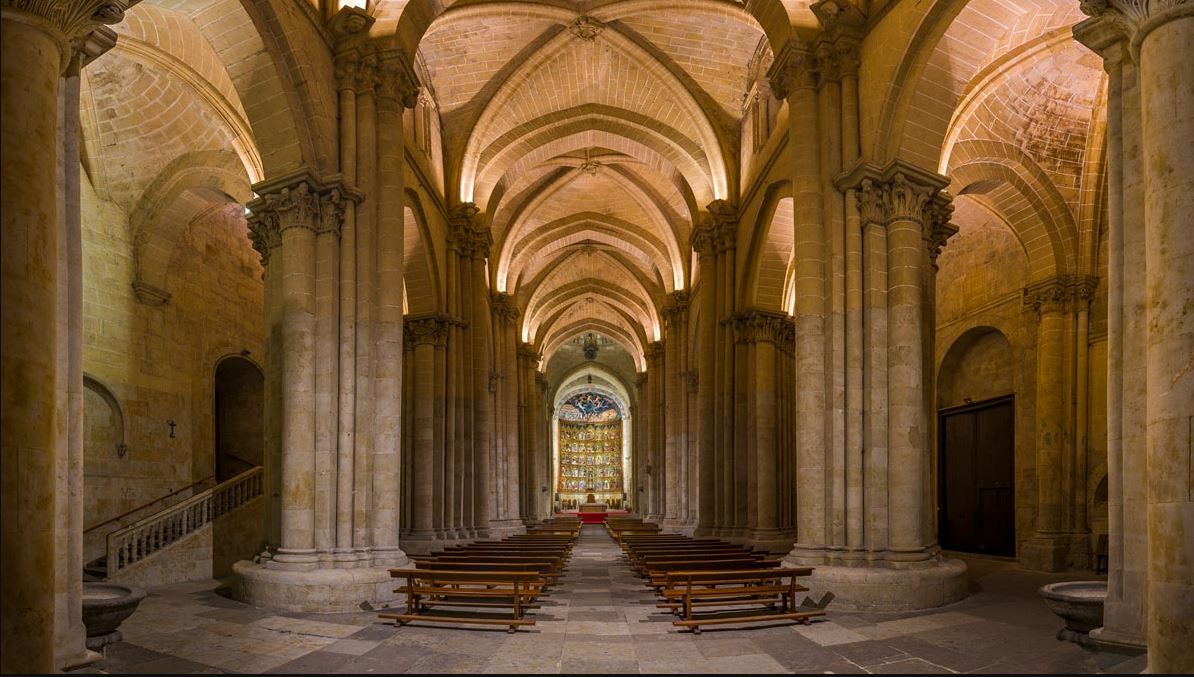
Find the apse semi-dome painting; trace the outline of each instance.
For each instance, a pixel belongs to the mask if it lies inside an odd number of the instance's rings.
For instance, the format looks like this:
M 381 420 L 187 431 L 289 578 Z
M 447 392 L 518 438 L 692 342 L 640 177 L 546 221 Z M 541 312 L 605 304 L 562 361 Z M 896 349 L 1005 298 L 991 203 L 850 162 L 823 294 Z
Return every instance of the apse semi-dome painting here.
M 573 396 L 560 406 L 558 417 L 565 421 L 594 422 L 604 422 L 618 420 L 621 416 L 616 402 L 607 396 L 594 392 L 587 392 Z

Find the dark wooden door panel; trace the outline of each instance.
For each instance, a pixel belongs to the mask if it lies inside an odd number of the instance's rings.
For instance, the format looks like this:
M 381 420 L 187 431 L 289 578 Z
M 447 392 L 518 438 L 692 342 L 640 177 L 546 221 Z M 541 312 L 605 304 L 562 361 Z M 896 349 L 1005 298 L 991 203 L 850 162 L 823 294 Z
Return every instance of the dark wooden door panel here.
M 1015 555 L 1014 494 L 1014 403 L 1009 397 L 942 413 L 940 417 L 940 436 L 939 494 L 941 503 L 939 527 L 941 545 L 945 548 L 958 551 L 1010 556 Z

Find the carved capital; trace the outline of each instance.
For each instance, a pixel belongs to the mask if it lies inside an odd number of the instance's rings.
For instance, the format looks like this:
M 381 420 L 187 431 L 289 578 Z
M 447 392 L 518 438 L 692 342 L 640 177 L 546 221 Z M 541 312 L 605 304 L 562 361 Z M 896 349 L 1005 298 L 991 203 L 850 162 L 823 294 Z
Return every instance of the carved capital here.
M 267 265 L 271 250 L 282 245 L 282 233 L 293 228 L 304 228 L 314 232 L 339 234 L 347 202 L 362 199 L 359 192 L 343 183 L 338 175 L 320 180 L 304 169 L 283 177 L 261 182 L 253 186 L 253 192 L 260 196 L 247 204 L 249 235 L 254 247 L 261 256 L 263 265 Z
M 885 225 L 898 220 L 921 223 L 922 235 L 934 261 L 948 238 L 957 232 L 957 228 L 948 222 L 952 213 L 952 197 L 942 189 L 950 183 L 945 177 L 925 171 L 902 162 L 894 162 L 883 168 L 865 163 L 861 163 L 835 180 L 835 185 L 841 190 L 854 190 L 861 219 L 864 224 Z
M 521 314 L 516 302 L 512 296 L 498 292 L 491 295 L 491 306 L 494 317 L 498 320 L 500 324 L 507 326 L 515 325 Z
M 818 43 L 815 51 L 817 83 L 819 87 L 831 82 L 838 82 L 840 78 L 840 65 L 839 54 L 831 43 L 823 41 Z
M 605 30 L 605 24 L 601 21 L 591 16 L 581 15 L 568 25 L 568 32 L 582 40 L 591 42 L 595 40 L 598 35 Z
M 952 196 L 943 192 L 936 195 L 930 204 L 928 209 L 929 221 L 927 225 L 926 233 L 931 261 L 936 267 L 936 261 L 947 240 L 960 230 L 950 222 L 954 208 L 952 204 Z
M 641 388 L 647 384 L 648 380 L 648 376 L 647 372 L 641 372 L 636 374 L 635 381 L 635 385 Z
M 477 215 L 479 211 L 475 204 L 470 202 L 457 205 L 451 211 L 449 215 L 449 247 L 458 253 L 461 257 L 482 260 L 488 258 L 492 245 L 492 236 L 488 229 L 478 223 Z
M 701 242 L 701 247 L 712 247 L 709 251 L 720 252 L 736 247 L 738 216 L 737 207 L 725 200 L 715 200 L 709 204 L 698 228 L 694 230 L 694 250 L 703 251 L 696 248 L 695 241 L 699 232 L 701 237 L 706 240 Z
M 406 108 L 413 108 L 417 105 L 420 87 L 417 75 L 414 71 L 409 60 L 400 52 L 395 50 L 380 54 L 377 61 L 377 96 L 380 101 L 394 101 Z
M 1082 275 L 1058 275 L 1025 288 L 1023 292 L 1024 306 L 1040 313 L 1076 311 L 1090 302 L 1097 287 L 1098 279 L 1092 276 Z
M 447 336 L 452 322 L 449 317 L 437 315 L 430 316 L 412 317 L 404 319 L 404 341 L 408 349 L 413 349 L 418 345 L 430 345 L 438 347 L 446 345 Z
M 649 364 L 654 361 L 662 360 L 664 356 L 664 346 L 662 341 L 655 341 L 647 344 L 645 351 L 645 357 Z
M 817 85 L 817 69 L 816 56 L 808 44 L 791 39 L 781 50 L 768 70 L 767 75 L 772 90 L 778 98 L 783 99 L 800 90 L 814 90 Z
M 345 6 L 340 8 L 329 22 L 328 27 L 332 34 L 342 43 L 355 37 L 367 35 L 375 20 L 365 9 L 358 7 Z
M 661 312 L 666 326 L 672 326 L 678 324 L 683 324 L 686 320 L 686 316 L 690 301 L 689 295 L 687 291 L 679 290 L 668 295 Z
M 517 353 L 518 357 L 526 361 L 528 366 L 537 370 L 538 365 L 542 358 L 541 354 L 536 350 L 532 344 L 521 342 L 518 344 Z
M 748 344 L 762 342 L 769 342 L 777 345 L 783 345 L 794 340 L 795 326 L 791 318 L 784 314 L 755 309 L 751 309 L 734 315 L 732 321 L 738 343 Z
M 105 27 L 121 23 L 125 12 L 136 0 L 2 0 L 5 13 L 23 14 L 29 22 L 40 22 L 60 32 L 63 40 L 59 45 L 62 69 L 67 66 L 75 52 L 81 52 L 86 55 L 85 45 L 95 32 L 102 34 L 101 42 L 114 42 L 114 33 Z

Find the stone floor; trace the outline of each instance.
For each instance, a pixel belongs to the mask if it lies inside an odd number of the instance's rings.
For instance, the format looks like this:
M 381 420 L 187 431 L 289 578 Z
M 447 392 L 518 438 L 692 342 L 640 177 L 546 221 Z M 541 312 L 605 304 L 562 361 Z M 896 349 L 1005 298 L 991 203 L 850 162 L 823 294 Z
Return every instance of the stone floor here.
M 399 629 L 366 612 L 334 615 L 278 613 L 231 601 L 218 580 L 156 588 L 122 627 L 126 641 L 108 647 L 107 670 L 114 673 L 398 673 L 402 672 L 697 673 L 813 672 L 818 673 L 1025 673 L 1097 672 L 1101 662 L 1078 646 L 1053 639 L 1061 624 L 1038 599 L 1034 590 L 1043 583 L 1068 578 L 1025 572 L 1008 563 L 977 559 L 970 561 L 972 596 L 955 605 L 919 614 L 874 614 L 834 612 L 808 626 L 786 625 L 727 629 L 707 628 L 703 634 L 680 633 L 664 615 L 657 614 L 650 594 L 619 557 L 619 551 L 600 527 L 586 527 L 566 576 L 536 615 L 537 624 L 510 636 L 504 629 L 407 626 Z

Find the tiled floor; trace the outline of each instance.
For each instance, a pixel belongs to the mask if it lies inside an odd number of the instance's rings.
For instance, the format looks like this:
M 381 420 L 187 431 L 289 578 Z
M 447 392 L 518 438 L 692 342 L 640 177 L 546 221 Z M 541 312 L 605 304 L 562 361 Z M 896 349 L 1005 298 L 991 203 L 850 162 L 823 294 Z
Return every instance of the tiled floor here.
M 565 578 L 536 615 L 537 624 L 510 636 L 502 629 L 396 626 L 381 623 L 373 612 L 332 615 L 275 613 L 228 600 L 216 581 L 155 588 L 122 628 L 126 641 L 108 647 L 108 671 L 120 673 L 304 672 L 309 673 L 531 672 L 570 673 L 810 672 L 815 673 L 1096 672 L 1096 657 L 1073 644 L 1053 639 L 1061 622 L 1042 605 L 1034 592 L 1040 584 L 1067 577 L 1026 573 L 1010 564 L 979 560 L 970 561 L 973 595 L 959 604 L 921 614 L 855 614 L 831 611 L 825 619 L 807 626 L 783 625 L 745 629 L 708 628 L 701 636 L 678 632 L 664 615 L 657 614 L 650 594 L 619 557 L 619 552 L 600 527 L 587 527 Z

